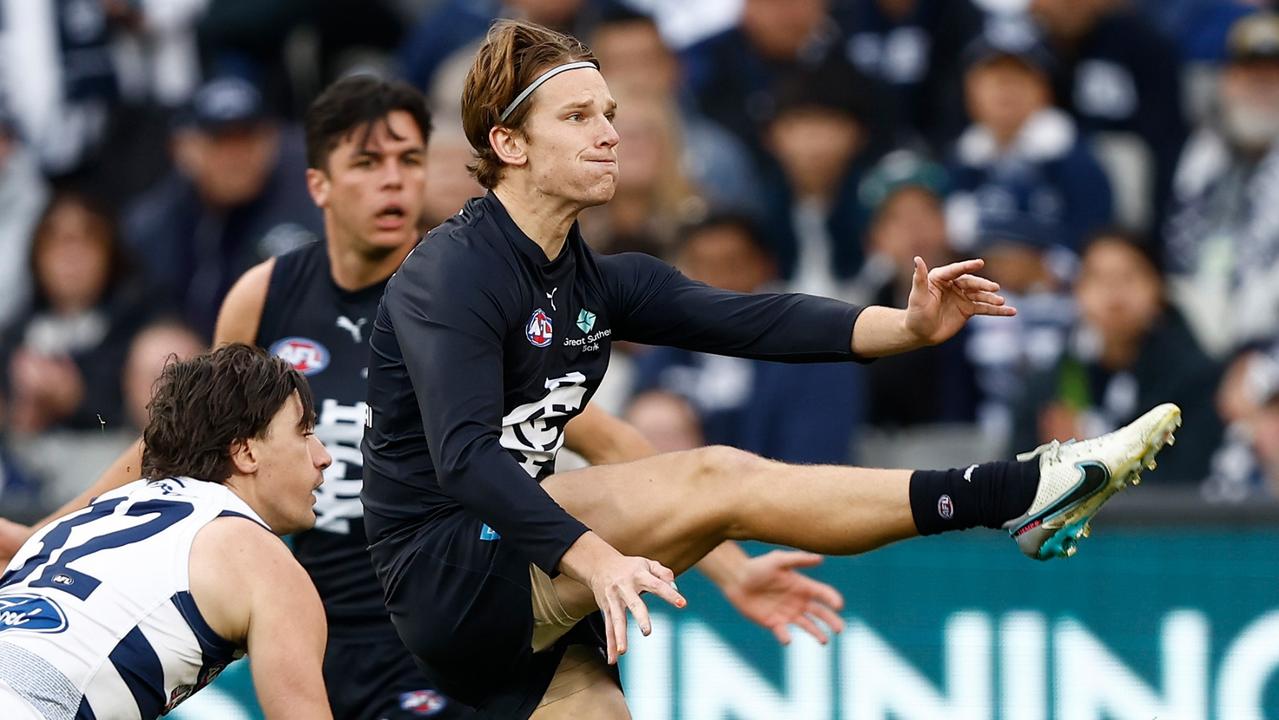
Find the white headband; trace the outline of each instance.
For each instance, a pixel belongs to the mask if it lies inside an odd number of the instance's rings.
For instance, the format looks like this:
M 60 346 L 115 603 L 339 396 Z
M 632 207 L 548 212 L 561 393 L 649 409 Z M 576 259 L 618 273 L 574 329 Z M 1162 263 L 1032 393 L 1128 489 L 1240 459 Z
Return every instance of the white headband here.
M 549 69 L 538 77 L 511 102 L 499 116 L 499 122 L 505 122 L 515 109 L 535 91 L 538 87 L 557 74 L 570 70 L 587 68 L 598 69 L 594 62 L 586 61 L 579 61 L 560 65 Z

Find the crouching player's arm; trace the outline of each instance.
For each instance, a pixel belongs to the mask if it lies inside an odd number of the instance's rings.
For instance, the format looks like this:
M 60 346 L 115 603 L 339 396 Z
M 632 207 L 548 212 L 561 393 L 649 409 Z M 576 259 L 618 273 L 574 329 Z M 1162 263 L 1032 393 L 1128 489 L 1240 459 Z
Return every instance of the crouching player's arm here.
M 225 517 L 207 524 L 197 536 L 191 550 L 190 571 L 191 592 L 208 625 L 220 636 L 246 648 L 260 705 L 268 719 L 331 719 L 321 672 L 327 634 L 324 609 L 309 577 L 279 538 L 247 519 Z

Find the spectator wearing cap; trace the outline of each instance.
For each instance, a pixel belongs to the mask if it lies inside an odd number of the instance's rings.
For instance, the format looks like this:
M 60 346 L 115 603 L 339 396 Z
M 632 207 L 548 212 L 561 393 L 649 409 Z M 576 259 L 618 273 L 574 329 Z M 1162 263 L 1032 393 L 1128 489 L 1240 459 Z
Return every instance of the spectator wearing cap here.
M 1120 0 L 1031 0 L 1030 11 L 1042 29 L 1057 61 L 1052 74 L 1054 91 L 1058 102 L 1074 117 L 1082 134 L 1099 141 L 1098 150 L 1116 187 L 1138 191 L 1131 198 L 1125 193 L 1117 204 L 1125 224 L 1155 231 L 1155 241 L 1167 203 L 1177 158 L 1187 135 L 1182 89 L 1182 60 L 1172 40 L 1161 33 L 1158 24 Z
M 932 147 L 946 147 L 964 127 L 959 60 L 964 47 L 981 31 L 982 14 L 969 0 L 850 0 L 836 5 L 834 14 L 847 36 L 844 50 L 847 57 L 862 73 L 880 82 L 886 91 L 880 98 L 893 105 L 892 117 Z
M 217 310 L 231 283 L 250 267 L 267 258 L 322 236 L 322 220 L 309 198 L 304 183 L 305 153 L 299 132 L 284 128 L 265 112 L 260 94 L 249 82 L 225 76 L 204 84 L 175 123 L 170 146 L 177 172 L 141 196 L 127 211 L 124 230 L 130 247 L 145 262 L 152 283 L 173 293 L 185 321 L 207 340 L 212 336 Z
M 859 186 L 859 200 L 870 221 L 865 237 L 866 263 L 850 285 L 849 298 L 858 303 L 903 307 L 910 292 L 914 268 L 913 257 L 921 257 L 930 268 L 956 260 L 949 246 L 943 205 L 947 184 L 945 169 L 913 151 L 899 150 L 887 154 L 866 176 Z M 954 340 L 916 352 L 881 359 L 865 367 L 868 406 L 866 422 L 878 428 L 906 428 L 944 423 L 972 423 L 977 396 L 973 367 L 964 352 L 967 335 L 966 328 Z
M 1267 12 L 1244 17 L 1233 26 L 1228 39 L 1228 60 L 1218 78 L 1218 111 L 1196 130 L 1183 151 L 1175 179 L 1173 203 L 1165 236 L 1172 299 L 1189 320 L 1199 340 L 1214 356 L 1225 356 L 1250 343 L 1279 334 L 1279 205 L 1274 200 L 1279 197 L 1279 15 Z
M 1185 421 L 1197 431 L 1160 459 L 1163 481 L 1171 483 L 1200 483 L 1208 474 L 1210 457 L 1221 439 L 1221 426 L 1208 389 L 1217 385 L 1221 368 L 1197 345 L 1182 316 L 1166 302 L 1165 283 L 1151 247 L 1140 237 L 1121 231 L 1105 231 L 1090 239 L 1083 250 L 1073 296 L 1080 316 L 1062 355 L 1052 367 L 1032 374 L 1016 407 L 1010 446 L 1030 447 L 1056 439 L 1078 438 L 1108 432 L 1132 421 L 1149 403 L 1174 402 L 1181 407 Z
M 780 76 L 775 93 L 775 109 L 763 135 L 771 157 L 762 169 L 765 192 L 765 229 L 782 278 L 795 291 L 834 297 L 846 296 L 848 283 L 860 271 L 864 258 L 860 239 L 865 229 L 866 215 L 857 200 L 858 183 L 880 153 L 880 136 L 869 115 L 870 93 L 858 72 L 839 56 L 833 56 L 813 70 L 797 69 Z
M 49 190 L 35 159 L 23 142 L 13 117 L 0 107 L 0 208 L 5 209 L 0 215 L 0 291 L 0 334 L 8 327 L 26 307 L 31 300 L 32 285 L 27 260 L 29 256 L 34 227 L 47 201 Z
M 1038 239 L 1076 249 L 1088 233 L 1112 222 L 1112 196 L 1107 178 L 1079 135 L 1071 117 L 1054 106 L 1049 76 L 1054 60 L 1028 23 L 994 23 L 965 50 L 966 68 L 964 82 L 966 104 L 973 123 L 955 143 L 950 167 L 954 191 L 948 202 L 953 237 L 959 250 L 970 249 L 977 238 L 977 218 L 993 221 L 1012 212 L 1022 202 L 1036 222 L 1036 231 L 1051 230 L 1052 236 Z
M 849 460 L 855 430 L 860 424 L 863 402 L 862 367 L 846 364 L 811 364 L 803 366 L 706 354 L 665 347 L 652 349 L 635 359 L 633 411 L 645 427 L 686 428 L 679 435 L 687 439 L 700 435 L 705 443 L 732 445 L 781 461 L 808 463 L 844 463 Z M 776 283 L 776 266 L 755 222 L 745 216 L 720 213 L 686 229 L 677 254 L 677 265 L 690 278 L 736 292 L 766 291 Z M 689 410 L 701 427 L 688 429 Z M 673 398 L 688 404 L 684 409 Z

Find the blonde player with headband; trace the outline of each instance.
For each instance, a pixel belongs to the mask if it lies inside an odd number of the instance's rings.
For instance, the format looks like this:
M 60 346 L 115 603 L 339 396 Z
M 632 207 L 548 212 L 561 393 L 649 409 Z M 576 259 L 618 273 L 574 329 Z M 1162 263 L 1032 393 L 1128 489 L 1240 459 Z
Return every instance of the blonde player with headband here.
M 724 354 L 798 362 L 856 360 L 905 351 L 951 338 L 973 314 L 1012 316 L 994 283 L 972 275 L 983 263 L 972 260 L 929 270 L 919 258 L 907 309 L 858 306 L 802 295 L 739 295 L 690 281 L 655 258 L 633 254 L 598 256 L 583 242 L 576 221 L 581 209 L 610 201 L 619 175 L 613 101 L 591 51 L 572 38 L 529 23 L 500 21 L 478 51 L 463 92 L 463 124 L 477 158 L 471 170 L 489 193 L 431 232 L 391 278 L 372 331 L 363 495 L 370 550 L 396 630 L 422 667 L 445 691 L 491 718 L 629 718 L 613 665 L 627 647 L 626 614 L 632 614 L 644 635 L 652 630 L 642 592 L 685 607 L 673 579 L 726 540 L 756 539 L 828 554 L 860 553 L 906 537 L 981 526 L 1008 529 L 1024 553 L 1041 559 L 1072 554 L 1092 515 L 1113 493 L 1134 481 L 1180 420 L 1176 406 L 1162 405 L 1115 433 L 1082 443 L 1046 445 L 1014 462 L 996 462 L 943 471 L 875 470 L 829 466 L 788 466 L 728 448 L 708 448 L 552 475 L 566 422 L 581 412 L 606 372 L 611 341 L 630 340 Z

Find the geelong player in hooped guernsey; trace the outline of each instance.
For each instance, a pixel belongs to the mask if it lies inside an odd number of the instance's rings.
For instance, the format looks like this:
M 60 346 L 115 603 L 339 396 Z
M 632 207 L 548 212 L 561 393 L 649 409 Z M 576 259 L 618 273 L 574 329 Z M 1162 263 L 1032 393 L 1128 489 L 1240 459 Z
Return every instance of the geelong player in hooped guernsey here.
M 287 364 L 246 345 L 235 345 L 165 368 L 152 403 L 144 464 L 146 478 L 103 494 L 89 506 L 45 526 L 23 545 L 0 580 L 0 716 L 6 720 L 61 719 L 69 720 L 150 719 L 163 715 L 214 679 L 228 663 L 249 653 L 259 700 L 270 718 L 330 718 L 320 673 L 326 635 L 323 612 L 314 587 L 277 535 L 304 530 L 314 524 L 313 493 L 331 459 L 313 434 L 314 408 L 305 379 Z

